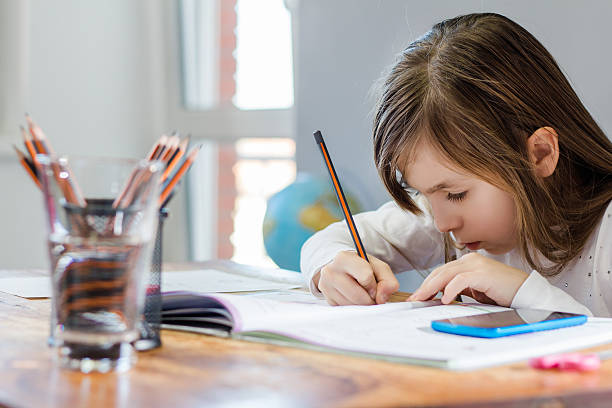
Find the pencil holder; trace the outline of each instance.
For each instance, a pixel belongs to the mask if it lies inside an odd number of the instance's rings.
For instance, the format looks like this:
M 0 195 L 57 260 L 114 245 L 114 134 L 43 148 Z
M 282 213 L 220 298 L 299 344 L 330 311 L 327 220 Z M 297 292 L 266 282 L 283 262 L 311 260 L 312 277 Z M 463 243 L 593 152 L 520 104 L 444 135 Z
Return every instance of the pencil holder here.
M 161 281 L 162 259 L 162 241 L 164 220 L 168 217 L 168 212 L 164 207 L 159 211 L 157 232 L 154 244 L 149 279 L 147 288 L 143 315 L 140 324 L 140 337 L 133 344 L 134 348 L 139 351 L 143 351 L 153 349 L 161 346 L 160 326 L 161 324 Z
M 146 320 L 144 308 L 149 280 L 159 216 L 159 183 L 162 167 L 158 162 L 110 158 L 54 158 L 40 156 L 41 175 L 47 219 L 49 252 L 51 268 L 52 305 L 50 342 L 56 349 L 57 362 L 63 367 L 87 373 L 94 372 L 125 371 L 136 362 L 135 345 L 144 336 L 144 344 L 138 344 L 138 349 L 148 349 L 160 344 L 154 329 Z
M 158 214 L 158 224 L 152 252 L 150 269 L 145 284 L 146 288 L 143 311 L 137 324 L 139 337 L 131 343 L 137 351 L 150 350 L 161 346 L 160 328 L 161 320 L 161 279 L 163 224 L 168 215 L 167 209 L 161 209 Z M 88 207 L 65 206 L 67 222 L 70 232 L 82 235 L 88 235 L 91 231 L 95 231 L 103 236 L 108 229 L 115 228 L 119 217 L 115 216 L 118 211 L 112 208 L 112 200 L 104 199 L 87 199 Z M 120 211 L 122 223 L 126 226 L 132 222 L 133 218 L 138 216 L 128 208 Z M 110 261 L 117 263 L 126 263 L 128 256 L 121 257 L 118 252 Z M 103 262 L 97 262 L 100 266 Z

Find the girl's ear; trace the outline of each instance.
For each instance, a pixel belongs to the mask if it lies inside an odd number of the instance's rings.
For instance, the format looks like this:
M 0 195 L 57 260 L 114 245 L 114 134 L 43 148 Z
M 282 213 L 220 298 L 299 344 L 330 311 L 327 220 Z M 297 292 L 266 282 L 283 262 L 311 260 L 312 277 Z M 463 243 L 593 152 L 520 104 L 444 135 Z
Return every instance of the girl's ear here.
M 550 127 L 541 127 L 534 132 L 527 140 L 527 149 L 530 160 L 534 167 L 535 173 L 538 176 L 544 178 L 552 175 L 557 165 L 559 156 L 558 140 L 558 136 L 555 130 Z

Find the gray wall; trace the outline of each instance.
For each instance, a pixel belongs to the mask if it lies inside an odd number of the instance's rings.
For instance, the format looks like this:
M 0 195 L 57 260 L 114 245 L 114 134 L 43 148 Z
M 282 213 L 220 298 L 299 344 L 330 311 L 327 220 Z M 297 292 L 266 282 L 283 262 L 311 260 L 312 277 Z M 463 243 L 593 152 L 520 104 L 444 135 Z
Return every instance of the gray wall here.
M 43 128 L 51 140 L 56 151 L 65 154 L 80 154 L 125 157 L 143 157 L 162 132 L 166 131 L 164 94 L 165 78 L 163 43 L 158 40 L 164 35 L 160 16 L 155 14 L 160 10 L 160 0 L 112 0 L 96 1 L 66 0 L 29 0 L 28 48 L 29 58 L 28 86 L 25 105 L 19 108 L 22 112 L 27 110 Z M 11 143 L 21 144 L 17 121 L 10 126 L 14 134 L 2 135 L 0 154 L 0 212 L 2 219 L 0 238 L 0 268 L 47 267 L 44 220 L 41 194 L 19 165 L 10 147 Z M 165 231 L 167 260 L 185 259 L 186 255 L 183 194 L 177 194 L 176 211 L 171 211 L 172 220 Z
M 517 1 L 465 0 L 410 1 L 388 0 L 307 0 L 299 2 L 297 9 L 296 90 L 297 171 L 305 171 L 326 176 L 320 157 L 312 138 L 312 130 L 321 129 L 340 178 L 346 189 L 356 191 L 368 210 L 389 199 L 373 166 L 371 139 L 371 112 L 375 102 L 371 90 L 379 75 L 394 61 L 394 56 L 438 21 L 461 14 L 486 11 L 501 13 L 521 24 L 541 41 L 557 60 L 587 107 L 609 136 L 612 129 L 612 87 L 610 41 L 610 22 L 612 18 L 612 2 L 602 0 L 583 2 L 564 0 Z

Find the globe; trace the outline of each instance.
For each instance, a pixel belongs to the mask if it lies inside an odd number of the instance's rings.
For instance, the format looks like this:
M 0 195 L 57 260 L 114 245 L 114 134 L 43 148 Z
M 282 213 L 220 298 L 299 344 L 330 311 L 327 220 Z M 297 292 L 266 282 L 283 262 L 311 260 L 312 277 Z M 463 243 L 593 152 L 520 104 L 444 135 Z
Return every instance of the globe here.
M 303 174 L 299 174 L 294 182 L 269 198 L 263 224 L 263 230 L 264 246 L 269 257 L 281 268 L 300 272 L 300 250 L 302 245 L 310 236 L 334 222 L 344 219 L 334 190 L 329 179 Z M 352 194 L 344 190 L 349 207 L 353 213 L 361 211 L 361 207 Z

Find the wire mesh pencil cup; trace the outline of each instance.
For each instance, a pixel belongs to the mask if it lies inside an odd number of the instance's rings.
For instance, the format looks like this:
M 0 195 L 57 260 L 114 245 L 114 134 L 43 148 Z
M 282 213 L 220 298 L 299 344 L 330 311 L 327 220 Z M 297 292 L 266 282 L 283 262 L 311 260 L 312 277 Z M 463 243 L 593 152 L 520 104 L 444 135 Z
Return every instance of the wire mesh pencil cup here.
M 161 346 L 161 337 L 160 333 L 161 321 L 161 287 L 162 283 L 161 279 L 162 263 L 162 247 L 163 227 L 165 220 L 168 216 L 168 210 L 161 208 L 159 214 L 158 227 L 154 244 L 149 277 L 145 300 L 143 316 L 140 328 L 140 338 L 133 343 L 136 350 L 142 351 L 152 349 Z

